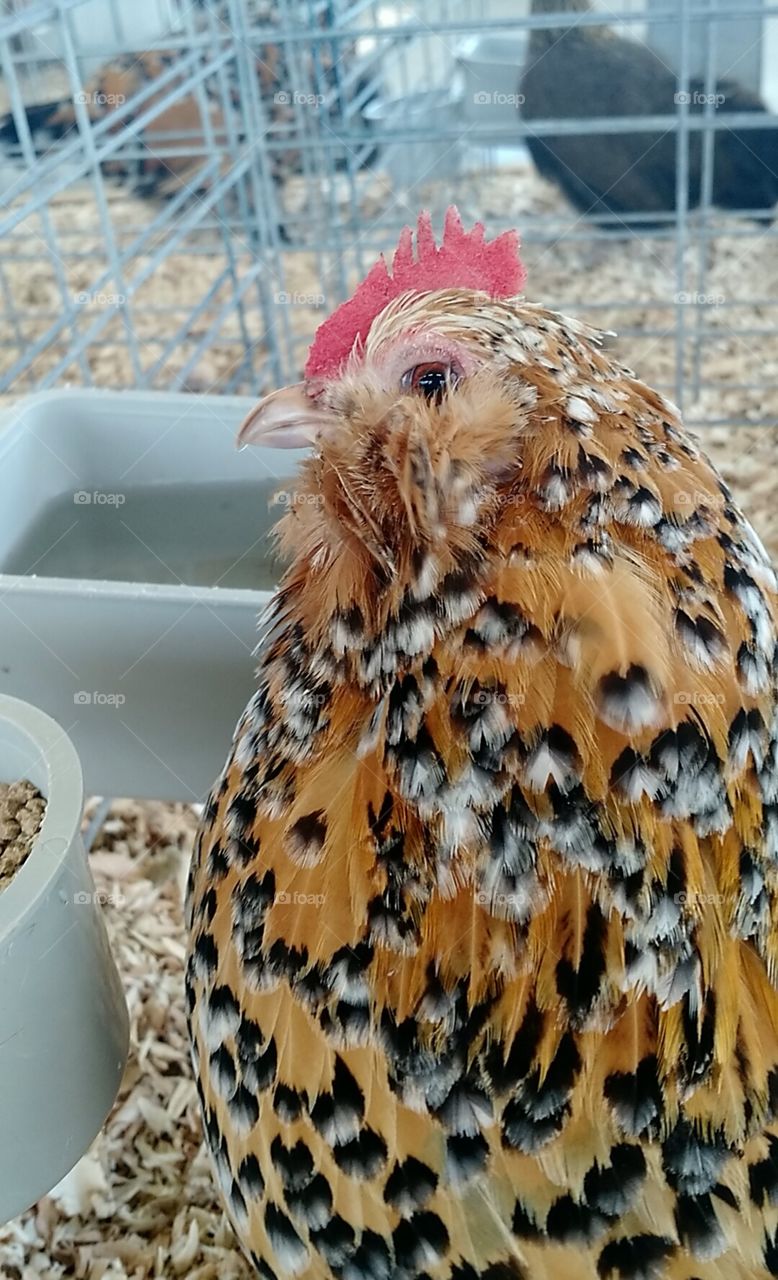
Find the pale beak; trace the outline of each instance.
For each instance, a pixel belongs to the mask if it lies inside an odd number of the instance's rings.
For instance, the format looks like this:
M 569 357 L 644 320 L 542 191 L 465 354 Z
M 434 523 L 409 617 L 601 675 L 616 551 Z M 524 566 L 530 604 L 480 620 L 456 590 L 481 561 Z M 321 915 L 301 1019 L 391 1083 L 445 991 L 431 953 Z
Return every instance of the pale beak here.
M 333 415 L 319 407 L 306 392 L 303 384 L 299 383 L 279 389 L 265 397 L 249 413 L 240 427 L 237 442 L 239 449 L 253 444 L 274 448 L 306 448 L 315 442 L 322 428 L 332 422 Z

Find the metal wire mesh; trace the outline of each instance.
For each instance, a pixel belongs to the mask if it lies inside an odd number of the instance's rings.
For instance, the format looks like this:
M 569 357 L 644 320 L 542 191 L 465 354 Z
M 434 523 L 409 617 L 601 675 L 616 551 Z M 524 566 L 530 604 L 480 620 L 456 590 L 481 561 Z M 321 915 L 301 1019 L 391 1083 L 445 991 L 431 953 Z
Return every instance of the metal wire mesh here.
M 771 113 L 717 113 L 716 92 L 722 73 L 760 79 L 778 7 L 753 0 L 642 0 L 586 11 L 581 3 L 559 4 L 581 29 L 610 27 L 622 38 L 652 39 L 676 74 L 677 91 L 660 111 L 635 117 L 592 108 L 562 118 L 521 118 L 519 84 L 530 32 L 558 28 L 549 3 L 518 8 L 508 0 L 398 0 L 219 0 L 213 3 L 140 0 L 132 15 L 115 0 L 7 0 L 0 22 L 0 88 L 10 115 L 0 165 L 0 289 L 4 306 L 0 343 L 0 390 L 20 391 L 64 383 L 251 391 L 297 376 L 312 330 L 424 203 L 438 217 L 453 198 L 467 219 L 486 215 L 491 230 L 520 222 L 533 288 L 533 262 L 550 289 L 541 300 L 619 330 L 635 365 L 650 348 L 650 370 L 696 422 L 778 421 L 774 354 L 777 299 L 749 288 L 717 292 L 710 272 L 717 253 L 774 256 L 775 232 L 763 209 L 719 210 L 714 203 L 716 137 L 778 126 Z M 637 127 L 673 137 L 675 206 L 665 212 L 593 218 L 565 207 L 522 208 L 520 176 L 511 176 L 528 139 L 634 134 Z M 617 245 L 626 267 L 639 253 L 662 263 L 662 286 L 648 291 L 628 270 L 594 292 L 587 282 Z M 742 381 L 717 373 L 717 354 L 727 342 L 743 346 Z M 56 130 L 40 128 L 40 104 L 59 100 Z M 690 166 L 699 165 L 699 208 L 689 208 Z M 575 251 L 577 270 L 555 274 L 547 266 Z M 470 55 L 485 44 L 497 52 L 490 64 Z M 701 110 L 693 110 L 692 84 L 709 96 Z

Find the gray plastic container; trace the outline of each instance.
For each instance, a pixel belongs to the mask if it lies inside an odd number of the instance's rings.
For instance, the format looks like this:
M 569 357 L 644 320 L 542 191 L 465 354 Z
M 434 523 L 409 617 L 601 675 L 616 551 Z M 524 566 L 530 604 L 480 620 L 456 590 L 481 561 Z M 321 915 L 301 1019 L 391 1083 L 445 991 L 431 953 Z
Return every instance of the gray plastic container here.
M 21 400 L 0 418 L 0 691 L 34 703 L 56 719 L 70 735 L 81 759 L 87 793 L 194 801 L 202 799 L 223 765 L 237 719 L 253 690 L 258 617 L 270 598 L 270 591 L 8 574 L 12 548 L 49 502 L 71 500 L 76 520 L 80 495 L 113 495 L 139 485 L 257 485 L 257 501 L 247 518 L 246 542 L 264 544 L 281 511 L 268 509 L 268 488 L 281 487 L 299 464 L 300 453 L 256 447 L 240 452 L 234 447 L 237 430 L 253 400 L 248 398 L 89 390 L 47 392 Z M 196 539 L 199 549 L 208 546 L 211 512 L 204 501 Z
M 382 98 L 365 106 L 364 119 L 383 133 L 419 131 L 418 142 L 405 139 L 397 144 L 389 139 L 384 143 L 378 166 L 386 169 L 395 186 L 405 191 L 430 182 L 452 178 L 459 172 L 462 148 L 458 138 L 437 138 L 437 132 L 455 126 L 458 103 L 446 88 L 407 94 L 396 98 Z
M 0 695 L 0 781 L 9 782 L 27 778 L 48 798 L 42 828 L 28 859 L 0 895 L 0 1215 L 0 1225 L 28 1207 L 49 1190 L 75 1165 L 101 1128 L 119 1089 L 128 1050 L 128 1017 L 122 989 L 112 956 L 80 833 L 83 799 L 81 770 L 75 750 L 62 728 L 33 706 Z
M 461 41 L 456 51 L 456 59 L 462 79 L 462 112 L 464 120 L 475 127 L 474 134 L 491 134 L 501 141 L 520 145 L 517 115 L 521 105 L 519 81 L 528 50 L 527 32 L 518 31 L 469 35 Z

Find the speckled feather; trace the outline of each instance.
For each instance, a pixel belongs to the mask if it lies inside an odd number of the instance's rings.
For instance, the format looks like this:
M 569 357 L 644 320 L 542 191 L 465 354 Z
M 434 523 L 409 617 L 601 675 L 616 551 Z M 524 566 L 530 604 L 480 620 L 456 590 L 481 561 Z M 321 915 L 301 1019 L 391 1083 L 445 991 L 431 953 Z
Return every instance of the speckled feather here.
M 606 356 L 592 330 L 535 306 L 455 289 L 400 297 L 374 322 L 363 353 L 323 394 L 340 425 L 302 465 L 298 497 L 280 524 L 280 543 L 291 561 L 267 624 L 255 694 L 238 727 L 230 758 L 206 808 L 191 874 L 188 984 L 193 1046 L 208 1139 L 230 1217 L 260 1276 L 373 1280 L 757 1280 L 778 1273 L 778 897 L 775 578 L 759 541 L 667 402 Z M 380 388 L 370 361 L 402 331 L 449 334 L 479 353 L 486 366 L 435 403 Z

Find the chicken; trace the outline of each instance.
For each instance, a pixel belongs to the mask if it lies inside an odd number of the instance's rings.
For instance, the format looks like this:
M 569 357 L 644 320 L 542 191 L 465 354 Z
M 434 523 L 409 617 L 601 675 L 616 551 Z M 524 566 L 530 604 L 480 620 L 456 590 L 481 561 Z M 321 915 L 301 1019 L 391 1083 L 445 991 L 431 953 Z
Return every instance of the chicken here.
M 166 197 L 189 185 L 194 192 L 207 189 L 233 165 L 236 146 L 247 143 L 247 109 L 242 101 L 237 62 L 230 62 L 220 77 L 211 72 L 198 90 L 181 88 L 194 69 L 189 50 L 176 48 L 124 53 L 107 62 L 85 87 L 84 106 L 93 126 L 109 120 L 108 135 L 121 133 L 142 115 L 145 121 L 139 130 L 122 141 L 102 164 L 104 174 L 131 184 L 139 196 Z M 278 183 L 304 168 L 299 142 L 319 117 L 328 141 L 352 129 L 365 135 L 365 146 L 350 145 L 348 163 L 359 168 L 375 159 L 364 109 L 377 98 L 377 55 L 359 55 L 354 44 L 339 40 L 317 44 L 315 58 L 274 37 L 284 17 L 269 0 L 249 4 L 246 14 L 252 33 L 250 51 L 268 140 L 267 161 L 269 175 Z M 77 128 L 77 113 L 72 98 L 26 106 L 26 124 L 35 148 L 43 155 Z M 11 112 L 0 118 L 0 146 L 15 163 L 22 157 L 17 121 Z M 229 5 L 217 5 L 209 25 L 204 14 L 196 18 L 196 27 L 215 40 L 213 22 L 221 35 L 231 30 Z M 316 114 L 302 128 L 295 90 L 302 82 L 311 92 L 298 91 L 306 105 L 316 102 Z M 218 157 L 219 167 L 203 174 L 208 157 Z M 333 163 L 342 168 L 348 161 L 333 150 Z M 327 14 L 323 10 L 315 21 L 326 27 Z
M 675 111 L 679 84 L 673 71 L 654 51 L 637 41 L 621 38 L 605 26 L 580 25 L 580 14 L 592 9 L 587 0 L 532 0 L 532 13 L 565 13 L 564 26 L 532 30 L 527 63 L 521 78 L 522 116 L 525 121 L 636 116 L 671 116 Z M 530 129 L 526 141 L 539 172 L 559 185 L 578 210 L 611 220 L 604 225 L 621 226 L 631 216 L 674 212 L 677 198 L 677 133 L 671 130 L 566 136 L 534 135 Z M 778 129 L 767 117 L 764 127 L 746 130 L 726 127 L 715 130 L 712 151 L 712 203 L 725 208 L 751 211 L 772 210 L 778 200 Z M 715 86 L 714 115 L 767 112 L 761 98 L 730 79 L 720 79 Z M 703 134 L 692 130 L 689 139 L 689 206 L 700 204 L 703 172 Z M 691 78 L 688 88 L 688 112 L 696 116 L 706 111 L 707 87 L 703 79 Z
M 259 651 L 258 685 L 203 814 L 189 885 L 187 987 L 192 1049 L 208 1144 L 231 1221 L 258 1275 L 323 1280 L 758 1280 L 778 1273 L 778 807 L 775 577 L 759 540 L 668 401 L 603 353 L 596 331 L 517 297 L 524 278 L 512 232 L 487 242 L 480 224 L 467 233 L 452 209 L 439 247 L 423 214 L 414 240 L 406 227 L 390 269 L 382 261 L 316 334 L 301 385 L 271 394 L 247 418 L 241 438 L 280 446 L 314 442 L 278 531 L 289 564 L 272 604 Z
M 128 143 L 130 156 L 119 147 L 102 165 L 103 173 L 122 182 L 131 182 L 138 195 L 166 196 L 191 183 L 204 164 L 211 134 L 217 146 L 226 147 L 225 114 L 217 101 L 207 101 L 208 123 L 204 123 L 200 100 L 192 91 L 165 106 L 162 101 L 172 92 L 180 76 L 167 79 L 157 88 L 154 83 L 179 60 L 178 51 L 162 50 L 123 55 L 106 64 L 86 88 L 84 105 L 93 126 L 115 117 L 108 134 L 122 131 L 135 116 L 151 112 L 149 120 Z M 26 121 L 34 146 L 47 153 L 54 142 L 67 139 L 78 126 L 74 102 L 69 98 L 26 107 Z M 0 119 L 0 142 L 10 156 L 17 156 L 20 141 L 16 121 L 11 113 Z M 133 114 L 125 110 L 125 104 L 141 91 L 147 91 L 142 104 Z M 197 182 L 195 189 L 204 189 L 214 178 Z

